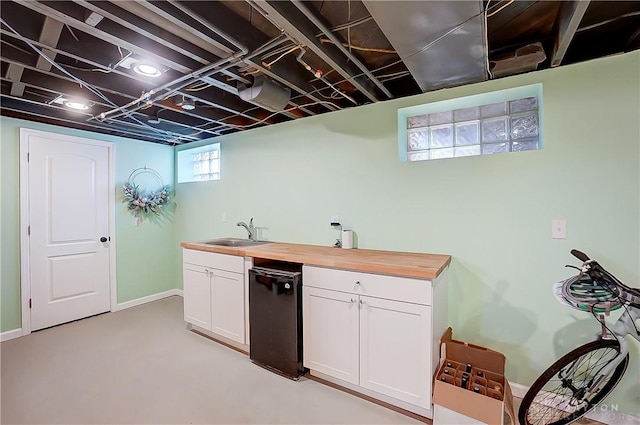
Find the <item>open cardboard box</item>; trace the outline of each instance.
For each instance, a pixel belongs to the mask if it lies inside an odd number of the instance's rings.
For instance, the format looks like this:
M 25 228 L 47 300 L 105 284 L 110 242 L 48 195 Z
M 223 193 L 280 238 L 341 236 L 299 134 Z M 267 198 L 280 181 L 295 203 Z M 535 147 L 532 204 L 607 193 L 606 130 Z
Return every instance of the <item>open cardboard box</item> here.
M 508 382 L 504 376 L 506 359 L 504 355 L 498 352 L 479 346 L 452 339 L 452 329 L 448 327 L 441 339 L 441 357 L 439 369 L 435 376 L 433 397 L 434 411 L 434 425 L 438 425 L 442 423 L 460 423 L 461 415 L 477 420 L 464 421 L 467 423 L 481 423 L 502 425 L 504 421 L 504 410 L 509 415 L 512 424 L 518 424 L 514 411 L 512 393 Z M 437 379 L 441 374 L 448 361 L 465 365 L 470 364 L 475 368 L 490 372 L 495 379 L 502 379 L 499 381 L 502 388 L 502 401 Z M 452 411 L 458 413 L 458 415 L 451 415 Z M 445 409 L 438 409 L 439 405 Z M 457 422 L 449 422 L 450 419 Z

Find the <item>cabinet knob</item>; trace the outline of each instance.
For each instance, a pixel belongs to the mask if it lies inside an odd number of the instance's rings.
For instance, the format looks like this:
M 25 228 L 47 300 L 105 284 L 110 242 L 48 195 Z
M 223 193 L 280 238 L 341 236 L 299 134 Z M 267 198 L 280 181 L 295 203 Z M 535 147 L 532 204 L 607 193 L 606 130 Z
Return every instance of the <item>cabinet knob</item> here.
M 356 302 L 357 301 L 353 298 L 352 297 L 350 301 L 352 304 Z
M 362 283 L 360 281 L 356 281 L 355 283 L 356 285 L 360 285 Z

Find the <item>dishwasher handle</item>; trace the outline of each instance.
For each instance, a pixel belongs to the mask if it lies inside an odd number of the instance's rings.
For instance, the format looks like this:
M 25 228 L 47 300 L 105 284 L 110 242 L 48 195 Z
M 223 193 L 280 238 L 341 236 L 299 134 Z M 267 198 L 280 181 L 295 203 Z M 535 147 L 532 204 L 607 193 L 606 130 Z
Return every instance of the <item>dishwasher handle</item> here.
M 288 273 L 284 274 L 277 271 L 267 271 L 263 269 L 260 270 L 250 269 L 249 272 L 251 278 L 251 282 L 264 286 L 273 292 L 279 295 L 288 294 L 294 294 L 294 287 L 296 280 L 296 274 L 292 273 Z

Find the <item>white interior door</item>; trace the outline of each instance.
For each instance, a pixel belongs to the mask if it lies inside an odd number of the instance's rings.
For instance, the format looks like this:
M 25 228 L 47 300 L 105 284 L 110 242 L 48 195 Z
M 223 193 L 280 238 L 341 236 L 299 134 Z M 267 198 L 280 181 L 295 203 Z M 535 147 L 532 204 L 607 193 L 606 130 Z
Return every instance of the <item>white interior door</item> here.
M 38 132 L 23 131 L 22 137 L 28 139 L 28 170 L 29 276 L 31 293 L 30 330 L 40 329 L 108 311 L 111 307 L 110 285 L 109 178 L 109 146 L 78 142 L 73 138 Z

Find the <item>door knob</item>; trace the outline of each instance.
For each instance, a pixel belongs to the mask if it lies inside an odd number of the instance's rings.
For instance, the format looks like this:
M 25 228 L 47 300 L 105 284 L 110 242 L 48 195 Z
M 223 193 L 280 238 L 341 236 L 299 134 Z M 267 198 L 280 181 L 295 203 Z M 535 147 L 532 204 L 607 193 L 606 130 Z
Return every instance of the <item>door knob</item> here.
M 100 238 L 100 242 L 103 242 L 101 243 L 107 242 L 108 238 L 107 240 L 107 237 L 104 237 L 104 236 Z

